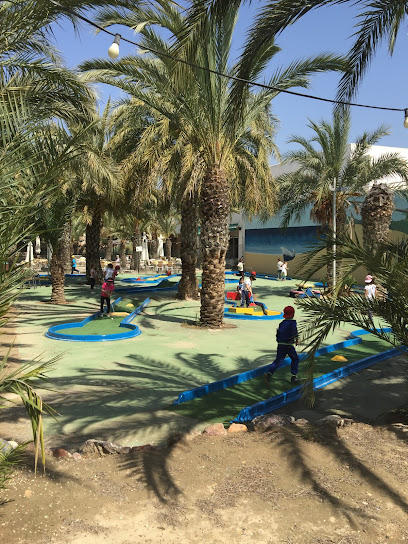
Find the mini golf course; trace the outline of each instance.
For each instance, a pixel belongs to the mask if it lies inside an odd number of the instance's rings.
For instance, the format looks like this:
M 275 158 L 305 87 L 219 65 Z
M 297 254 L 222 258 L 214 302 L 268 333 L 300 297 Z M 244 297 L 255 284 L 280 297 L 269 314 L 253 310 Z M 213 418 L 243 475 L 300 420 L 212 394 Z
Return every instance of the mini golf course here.
M 289 359 L 285 359 L 286 364 L 279 368 L 274 374 L 270 384 L 265 384 L 264 376 L 269 364 L 241 375 L 190 391 L 181 394 L 170 409 L 189 417 L 204 421 L 223 421 L 226 425 L 233 421 L 243 422 L 248 421 L 261 414 L 269 412 L 297 399 L 301 396 L 301 386 L 292 387 L 289 380 L 290 374 L 288 369 Z M 327 347 L 322 350 L 323 354 L 318 356 L 316 360 L 314 376 L 317 385 L 321 377 L 332 374 L 327 380 L 330 384 L 348 373 L 343 371 L 347 366 L 377 355 L 384 352 L 385 356 L 395 355 L 397 350 L 390 350 L 389 344 L 363 331 L 357 331 L 354 340 L 360 342 L 353 344 L 353 340 L 346 341 L 341 343 L 344 347 L 328 351 Z M 336 355 L 341 355 L 348 359 L 346 363 L 331 360 Z M 300 379 L 305 372 L 300 361 L 299 370 Z M 372 365 L 382 359 L 381 355 L 371 361 Z M 229 386 L 228 380 L 238 382 L 242 379 L 241 383 Z M 211 392 L 213 386 L 218 387 L 226 386 L 218 391 Z M 341 368 L 340 377 L 335 377 L 335 371 Z M 197 398 L 185 401 L 184 398 L 190 398 L 197 393 Z M 248 406 L 259 405 L 254 409 L 248 411 Z M 300 353 L 300 360 L 305 359 L 306 354 Z M 288 391 L 293 391 L 293 395 L 288 395 Z M 350 372 L 355 372 L 354 368 L 350 368 Z M 269 398 L 271 402 L 265 403 Z M 362 336 L 361 341 L 357 336 Z
M 81 342 L 103 342 L 129 339 L 140 335 L 141 331 L 139 327 L 131 322 L 149 303 L 151 299 L 146 299 L 141 305 L 130 313 L 122 312 L 126 316 L 121 315 L 103 316 L 99 311 L 79 322 L 57 325 L 50 328 L 46 333 L 46 337 L 52 339 L 57 340 Z M 110 305 L 113 311 L 116 304 L 121 301 L 120 297 Z
M 15 305 L 18 312 L 16 330 L 19 358 L 26 361 L 42 353 L 45 360 L 61 356 L 49 374 L 51 391 L 44 397 L 60 414 L 57 421 L 47 417 L 44 421 L 46 436 L 71 436 L 80 443 L 92 436 L 127 445 L 165 442 L 169 432 L 205 427 L 207 422 L 224 420 L 229 423 L 242 409 L 275 396 L 291 387 L 288 376 L 290 370 L 283 368 L 276 372 L 273 382 L 268 388 L 260 376 L 205 397 L 176 406 L 171 406 L 181 393 L 243 373 L 254 372 L 273 361 L 276 351 L 275 333 L 280 320 L 225 320 L 227 327 L 222 330 L 203 330 L 193 324 L 199 319 L 200 301 L 176 301 L 173 290 L 152 292 L 150 305 L 134 321 L 143 333 L 136 338 L 125 339 L 119 342 L 52 342 L 44 334 L 55 325 L 67 330 L 67 323 L 78 323 L 99 310 L 99 288 L 94 290 L 75 278 L 65 285 L 66 305 L 52 305 L 48 303 L 51 287 L 45 286 L 24 290 Z M 376 411 L 397 408 L 407 401 L 404 364 L 396 358 L 358 372 L 359 382 L 341 406 L 347 413 L 362 405 L 359 395 L 372 391 L 370 402 L 364 402 L 365 417 Z M 298 323 L 305 320 L 301 305 L 288 294 L 300 282 L 293 280 L 281 282 L 259 277 L 254 284 L 254 294 L 271 309 L 281 311 L 288 304 L 295 305 Z M 338 352 L 351 362 L 388 348 L 377 341 L 365 338 L 363 343 Z M 117 293 L 122 299 L 114 310 L 132 312 L 146 299 L 144 287 L 133 293 Z M 340 343 L 349 337 L 353 327 L 344 324 L 332 331 L 325 345 Z M 339 365 L 321 356 L 317 370 L 318 376 Z M 349 379 L 338 381 L 334 387 L 338 394 L 347 395 Z M 127 290 L 132 287 L 121 274 L 115 285 L 115 293 L 120 288 Z M 97 327 L 118 327 L 117 320 L 97 319 Z M 364 376 L 379 375 L 374 383 Z M 209 402 L 212 397 L 217 398 L 216 403 Z M 232 287 L 226 283 L 225 292 Z M 333 366 L 323 368 L 323 363 Z

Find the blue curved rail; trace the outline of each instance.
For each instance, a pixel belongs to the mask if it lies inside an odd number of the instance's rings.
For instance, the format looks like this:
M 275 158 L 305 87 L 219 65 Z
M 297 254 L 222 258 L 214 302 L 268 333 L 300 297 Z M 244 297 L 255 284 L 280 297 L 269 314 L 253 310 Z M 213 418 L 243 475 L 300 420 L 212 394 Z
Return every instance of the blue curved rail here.
M 180 404 L 184 402 L 198 398 L 210 393 L 222 390 L 228 387 L 241 383 L 259 376 L 265 374 L 271 363 L 260 367 L 208 384 L 184 392 L 179 395 L 178 399 L 173 402 L 173 404 Z M 322 348 L 316 351 L 316 356 L 323 355 L 342 348 L 361 343 L 363 341 L 358 337 Z M 280 368 L 290 365 L 290 359 L 286 357 Z M 307 358 L 307 353 L 299 353 L 299 360 L 302 361 Z
M 139 327 L 131 322 L 151 301 L 148 297 L 142 304 L 120 322 L 119 327 L 129 329 L 121 333 L 102 335 L 84 335 L 74 334 L 72 335 L 60 333 L 57 331 L 67 329 L 79 329 L 85 326 L 86 324 L 100 316 L 100 311 L 96 312 L 78 323 L 72 323 L 56 325 L 50 328 L 45 334 L 46 337 L 56 340 L 80 342 L 100 342 L 121 340 L 135 337 L 140 335 L 141 331 Z M 121 301 L 121 296 L 110 305 L 112 306 Z
M 313 382 L 313 391 L 318 390 L 341 379 L 381 361 L 386 360 L 400 353 L 400 349 L 396 348 L 395 348 L 370 356 L 341 367 L 314 379 Z M 302 397 L 302 384 L 281 394 L 247 407 L 240 411 L 237 417 L 233 422 L 241 422 L 250 421 L 256 417 L 271 412 L 299 399 Z M 352 332 L 350 335 L 354 343 L 360 343 L 354 341 L 362 339 L 357 337 L 370 333 L 361 329 Z M 384 332 L 391 332 L 392 328 L 384 328 Z

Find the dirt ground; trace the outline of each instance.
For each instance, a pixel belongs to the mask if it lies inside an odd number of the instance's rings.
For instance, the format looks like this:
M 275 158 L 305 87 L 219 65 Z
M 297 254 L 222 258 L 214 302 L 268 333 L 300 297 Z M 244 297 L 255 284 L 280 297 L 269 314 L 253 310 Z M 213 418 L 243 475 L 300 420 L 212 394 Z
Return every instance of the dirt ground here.
M 6 491 L 2 493 L 5 502 L 0 509 L 1 542 L 41 544 L 105 544 L 208 542 L 216 543 L 359 544 L 408 541 L 408 457 L 407 452 L 408 426 L 374 427 L 359 423 L 344 428 L 325 429 L 308 426 L 265 433 L 250 432 L 217 437 L 201 435 L 168 448 L 88 459 L 49 459 L 46 476 L 33 476 L 31 459 L 17 470 Z

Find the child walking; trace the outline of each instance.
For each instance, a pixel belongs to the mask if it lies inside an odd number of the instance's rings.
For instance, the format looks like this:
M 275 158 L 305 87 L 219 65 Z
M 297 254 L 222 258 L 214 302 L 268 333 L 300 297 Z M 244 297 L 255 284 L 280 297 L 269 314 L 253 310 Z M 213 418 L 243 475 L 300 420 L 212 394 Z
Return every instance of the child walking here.
M 114 271 L 113 264 L 111 263 L 109 263 L 105 269 L 104 272 L 104 278 L 106 282 L 109 279 L 114 278 Z
M 247 308 L 250 306 L 250 301 L 252 294 L 252 282 L 254 281 L 256 274 L 255 272 L 251 272 L 251 274 L 249 278 L 244 278 L 244 282 L 242 287 L 241 290 L 241 303 L 240 307 L 244 307 L 245 303 Z
M 291 305 L 284 308 L 283 315 L 284 319 L 279 325 L 276 335 L 277 342 L 278 342 L 276 359 L 270 366 L 266 374 L 266 381 L 269 383 L 275 370 L 279 368 L 287 355 L 291 358 L 291 382 L 298 382 L 299 380 L 297 376 L 298 370 L 299 358 L 294 346 L 299 343 L 298 338 L 297 324 L 294 318 L 295 310 Z
M 71 274 L 75 274 L 73 273 L 76 272 L 79 274 L 79 272 L 76 268 L 76 259 L 74 255 L 72 255 L 71 264 Z
M 245 277 L 242 275 L 239 280 L 239 282 L 237 286 L 237 295 L 236 300 L 240 300 L 241 302 L 242 296 L 242 291 L 244 284 Z
M 374 278 L 370 275 L 367 275 L 365 279 L 365 287 L 364 289 L 365 293 L 365 297 L 368 303 L 370 304 L 376 297 L 376 290 L 377 290 L 376 286 L 374 282 Z M 371 310 L 369 310 L 368 313 L 370 320 L 373 321 L 373 314 Z
M 114 269 L 113 276 L 112 276 L 114 280 L 115 280 L 118 275 L 120 270 L 120 266 L 118 265 L 116 265 Z
M 107 317 L 110 317 L 110 298 L 112 293 L 114 289 L 114 282 L 112 278 L 110 278 L 102 285 L 101 292 L 101 298 L 100 309 L 101 317 L 103 317 L 104 305 L 104 304 L 106 300 L 107 308 Z
M 90 276 L 89 280 L 91 291 L 94 289 L 96 277 L 96 271 L 94 267 L 91 267 L 90 272 Z

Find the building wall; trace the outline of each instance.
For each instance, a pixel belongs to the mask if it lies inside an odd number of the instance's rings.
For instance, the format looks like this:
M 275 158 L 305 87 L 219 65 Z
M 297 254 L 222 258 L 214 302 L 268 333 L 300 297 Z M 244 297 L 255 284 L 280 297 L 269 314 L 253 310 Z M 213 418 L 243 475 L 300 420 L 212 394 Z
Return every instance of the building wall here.
M 307 253 L 315 243 L 321 229 L 310 218 L 311 205 L 305 212 L 299 221 L 293 221 L 288 229 L 280 229 L 283 216 L 282 211 L 263 224 L 257 218 L 250 221 L 244 219 L 242 230 L 245 234 L 245 265 L 247 270 L 252 269 L 259 273 L 276 274 L 277 270 L 277 261 L 287 250 L 296 254 L 295 258 L 288 262 L 289 275 L 302 278 L 301 263 Z M 390 234 L 390 239 L 394 240 L 399 239 L 408 235 L 408 215 L 399 211 L 393 212 Z M 369 153 L 375 158 L 386 153 L 398 153 L 408 161 L 408 149 L 402 148 L 393 148 L 381 146 L 373 146 Z M 298 167 L 297 164 L 272 165 L 271 170 L 275 177 L 294 170 Z M 395 201 L 395 206 L 397 210 L 408 209 L 408 202 L 396 194 Z M 361 218 L 358 214 L 353 217 L 357 236 L 362 240 Z M 402 182 L 394 177 L 389 177 L 380 181 L 395 186 L 400 186 Z M 367 271 L 360 269 L 355 273 L 355 278 L 360 284 L 364 279 Z M 327 273 L 325 267 L 315 275 L 315 279 L 323 279 Z M 354 144 L 349 144 L 349 153 L 353 148 Z
M 260 253 L 245 251 L 245 266 L 246 270 L 254 270 L 258 273 L 263 274 L 272 274 L 276 275 L 277 271 L 277 261 L 279 257 L 282 257 L 282 253 Z M 302 272 L 302 264 L 307 256 L 307 249 L 305 246 L 304 250 L 297 253 L 294 259 L 288 262 L 288 275 L 301 279 L 305 278 L 304 272 Z M 353 275 L 354 279 L 359 283 L 363 283 L 366 274 L 370 272 L 360 267 Z M 407 237 L 406 233 L 395 230 L 390 230 L 390 239 L 394 241 Z M 324 267 L 311 277 L 313 279 L 319 281 L 323 280 L 327 274 L 326 267 Z M 357 224 L 355 230 L 359 240 L 362 240 L 362 226 Z M 282 239 L 283 243 L 285 239 L 283 235 Z

